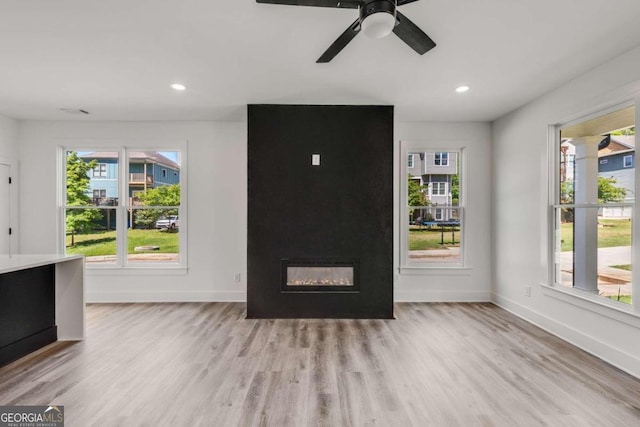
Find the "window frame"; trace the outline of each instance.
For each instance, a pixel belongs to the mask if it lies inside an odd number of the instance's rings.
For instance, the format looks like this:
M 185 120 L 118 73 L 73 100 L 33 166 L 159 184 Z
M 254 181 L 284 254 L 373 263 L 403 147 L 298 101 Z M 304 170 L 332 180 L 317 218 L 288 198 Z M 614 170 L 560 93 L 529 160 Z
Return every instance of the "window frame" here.
M 408 275 L 421 274 L 438 274 L 444 271 L 448 271 L 452 274 L 468 274 L 470 268 L 467 264 L 467 258 L 466 254 L 467 248 L 466 239 L 468 226 L 465 219 L 466 209 L 466 149 L 463 144 L 458 145 L 452 141 L 455 146 L 443 148 L 439 142 L 419 141 L 415 142 L 400 140 L 400 156 L 402 160 L 399 167 L 400 179 L 399 227 L 400 225 L 399 240 L 399 273 Z M 447 263 L 443 262 L 421 263 L 409 261 L 408 253 L 409 229 L 408 182 L 409 169 L 406 160 L 408 153 L 427 152 L 445 152 L 449 158 L 449 153 L 456 153 L 458 165 L 458 182 L 460 193 L 457 206 L 438 205 L 437 208 L 441 208 L 443 216 L 445 210 L 457 210 L 460 224 L 460 257 L 459 261 Z M 437 206 L 429 206 L 434 209 Z
M 412 169 L 415 167 L 414 154 L 408 154 L 407 159 L 407 167 L 408 169 Z
M 109 209 L 114 210 L 116 217 L 116 262 L 108 264 L 94 263 L 85 263 L 87 270 L 99 271 L 168 270 L 186 270 L 188 266 L 188 249 L 187 240 L 188 230 L 187 213 L 188 177 L 187 168 L 188 158 L 186 141 L 179 143 L 174 141 L 160 142 L 150 145 L 134 141 L 115 144 L 111 141 L 80 141 L 58 146 L 58 177 L 57 181 L 58 219 L 58 227 L 57 236 L 59 253 L 66 253 L 66 195 L 66 152 L 71 151 L 96 151 L 101 150 L 116 151 L 119 157 L 118 180 L 119 202 L 117 206 L 96 206 L 87 208 Z M 141 208 L 133 204 L 129 197 L 129 154 L 133 151 L 141 151 L 178 152 L 180 157 L 180 205 L 177 209 L 180 220 L 180 232 L 178 233 L 179 261 L 175 262 L 132 263 L 127 260 L 127 227 L 122 225 L 127 223 L 127 217 L 129 209 L 136 210 Z M 142 209 L 154 209 L 151 205 Z
M 432 196 L 446 196 L 448 195 L 447 190 L 448 192 L 448 182 L 438 181 L 436 182 L 431 182 L 431 186 L 430 187 Z M 433 191 L 438 187 L 438 191 Z M 442 190 L 442 192 L 439 191 Z
M 634 166 L 633 163 L 633 155 L 630 154 L 628 155 L 623 156 L 623 168 L 631 168 Z M 627 163 L 627 159 L 629 160 L 628 165 Z
M 434 151 L 434 166 L 442 166 L 444 167 L 449 166 L 449 151 Z M 444 154 L 445 156 L 442 155 Z
M 106 178 L 108 177 L 107 164 L 105 163 L 97 163 L 95 167 L 93 169 L 92 177 L 95 178 Z
M 631 242 L 637 242 L 640 237 L 640 227 L 637 222 L 637 200 L 629 202 L 599 204 L 560 204 L 560 169 L 561 159 L 559 147 L 561 143 L 561 130 L 568 127 L 606 115 L 628 107 L 635 106 L 637 119 L 640 105 L 631 98 L 625 101 L 596 108 L 587 113 L 548 125 L 547 148 L 547 162 L 549 166 L 548 177 L 548 210 L 547 217 L 548 231 L 547 235 L 548 259 L 548 276 L 547 283 L 540 284 L 544 291 L 548 290 L 555 292 L 549 296 L 560 298 L 562 294 L 570 299 L 575 300 L 576 304 L 586 309 L 591 309 L 589 303 L 602 309 L 601 313 L 612 318 L 616 317 L 616 313 L 624 313 L 640 319 L 640 286 L 638 282 L 638 269 L 640 265 L 640 251 L 632 247 L 632 292 L 632 303 L 628 304 L 619 302 L 590 293 L 574 287 L 569 287 L 556 282 L 558 275 L 558 265 L 556 261 L 556 241 L 560 232 L 557 228 L 557 219 L 556 208 L 571 208 L 632 207 L 633 215 Z M 635 171 L 635 188 L 640 188 L 640 174 Z M 585 305 L 578 301 L 585 301 Z

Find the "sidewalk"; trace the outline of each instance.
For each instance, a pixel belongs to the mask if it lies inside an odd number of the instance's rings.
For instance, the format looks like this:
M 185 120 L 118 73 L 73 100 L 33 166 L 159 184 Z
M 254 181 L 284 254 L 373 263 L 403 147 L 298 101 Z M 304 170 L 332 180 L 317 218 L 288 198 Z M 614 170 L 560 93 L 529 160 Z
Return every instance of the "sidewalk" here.
M 632 272 L 627 270 L 610 267 L 614 265 L 632 264 L 631 253 L 631 246 L 620 246 L 616 247 L 602 248 L 598 249 L 598 285 L 599 293 L 605 296 L 626 295 L 630 295 L 632 291 L 631 281 L 632 279 Z M 460 247 L 446 247 L 441 249 L 409 251 L 409 259 L 416 262 L 449 263 L 459 261 L 460 253 Z M 560 256 L 562 276 L 562 283 L 566 285 L 571 285 L 573 280 L 573 252 L 562 252 Z
M 460 257 L 460 247 L 445 247 L 441 249 L 423 250 L 410 250 L 408 255 L 409 259 L 418 262 L 448 262 L 446 263 L 456 262 Z
M 631 282 L 632 278 L 632 271 L 611 267 L 614 265 L 621 265 L 632 264 L 631 251 L 631 246 L 617 246 L 619 247 L 598 248 L 598 288 L 601 295 L 609 296 L 612 295 L 630 295 L 632 290 Z M 560 254 L 561 270 L 563 273 L 563 282 L 571 282 L 573 273 L 573 252 L 569 251 Z
M 179 254 L 175 253 L 148 253 L 146 254 L 129 254 L 127 258 L 129 262 L 179 262 Z M 92 256 L 86 257 L 86 261 L 88 264 L 109 263 L 116 263 L 116 255 L 105 255 L 103 256 Z

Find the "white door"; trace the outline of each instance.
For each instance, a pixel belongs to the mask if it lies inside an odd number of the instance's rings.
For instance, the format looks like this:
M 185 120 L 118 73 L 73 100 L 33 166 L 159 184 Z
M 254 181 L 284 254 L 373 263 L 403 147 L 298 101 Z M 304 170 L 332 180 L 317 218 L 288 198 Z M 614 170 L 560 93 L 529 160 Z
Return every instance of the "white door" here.
M 9 237 L 10 219 L 10 195 L 9 172 L 9 165 L 0 164 L 0 254 L 10 254 L 10 241 Z

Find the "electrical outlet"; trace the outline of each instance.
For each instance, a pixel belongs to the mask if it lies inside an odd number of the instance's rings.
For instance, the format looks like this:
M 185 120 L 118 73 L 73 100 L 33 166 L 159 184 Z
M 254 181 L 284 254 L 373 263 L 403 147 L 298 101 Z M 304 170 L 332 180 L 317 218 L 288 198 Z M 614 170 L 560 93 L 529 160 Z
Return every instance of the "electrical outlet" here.
M 235 273 L 234 277 L 234 281 L 237 282 L 241 282 L 241 273 Z
M 526 297 L 530 297 L 531 295 L 531 286 L 525 286 L 524 289 L 524 294 Z

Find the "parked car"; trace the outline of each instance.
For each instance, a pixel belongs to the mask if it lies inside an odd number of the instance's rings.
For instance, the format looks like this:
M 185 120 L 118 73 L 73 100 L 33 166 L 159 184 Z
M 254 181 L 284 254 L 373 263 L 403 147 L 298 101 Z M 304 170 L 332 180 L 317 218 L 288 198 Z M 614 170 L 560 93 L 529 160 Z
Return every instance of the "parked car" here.
M 179 228 L 179 219 L 177 215 L 169 215 L 171 216 L 161 218 L 156 221 L 155 226 L 156 229 L 174 229 Z

